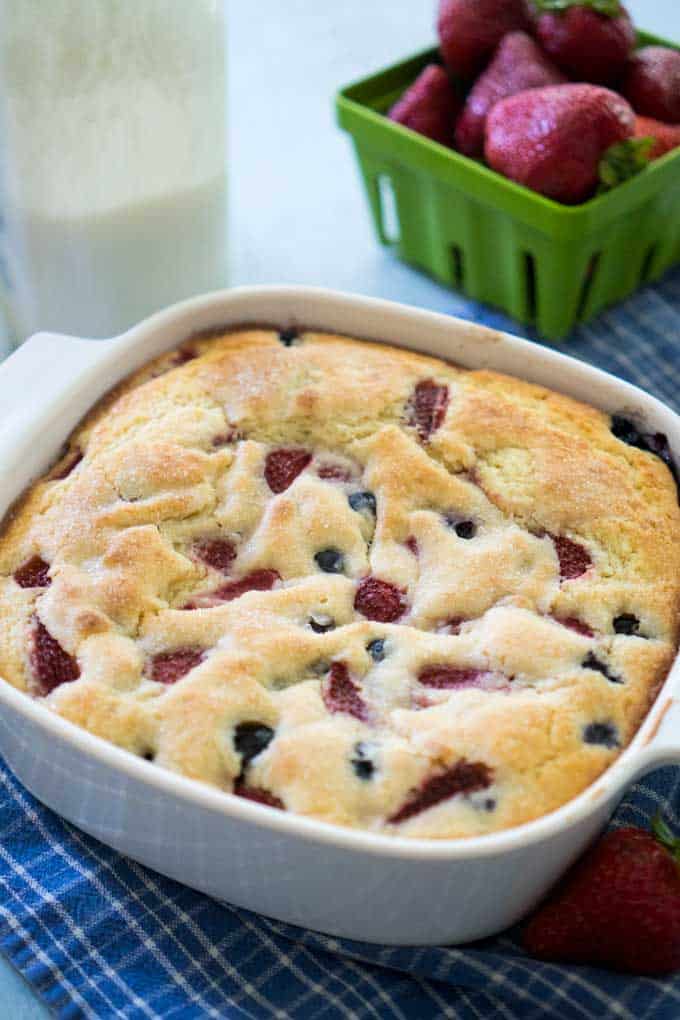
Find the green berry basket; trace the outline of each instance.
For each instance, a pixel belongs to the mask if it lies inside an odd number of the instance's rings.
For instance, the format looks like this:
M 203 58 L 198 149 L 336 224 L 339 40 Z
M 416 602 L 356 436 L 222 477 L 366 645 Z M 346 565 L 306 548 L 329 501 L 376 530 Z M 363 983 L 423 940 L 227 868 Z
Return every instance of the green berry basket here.
M 471 298 L 498 307 L 522 323 L 533 324 L 541 335 L 553 341 L 566 336 L 573 327 L 633 293 L 640 286 L 659 277 L 680 259 L 680 150 L 671 152 L 622 185 L 579 206 L 561 205 L 502 177 L 485 166 L 393 122 L 383 115 L 427 64 L 438 58 L 437 49 L 430 49 L 341 90 L 336 99 L 339 123 L 352 136 L 378 237 L 402 259 Z M 677 45 L 641 32 L 637 44 Z

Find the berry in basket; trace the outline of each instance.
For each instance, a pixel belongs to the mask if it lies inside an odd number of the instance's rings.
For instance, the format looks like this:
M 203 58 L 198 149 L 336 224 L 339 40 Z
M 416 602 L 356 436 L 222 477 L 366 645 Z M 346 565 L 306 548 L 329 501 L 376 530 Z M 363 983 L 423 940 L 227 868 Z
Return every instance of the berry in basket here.
M 618 0 L 534 0 L 534 7 L 537 13 L 536 35 L 547 55 L 575 80 L 601 84 L 612 84 L 621 74 L 635 45 L 635 30 L 629 14 Z
M 680 123 L 680 52 L 661 46 L 647 46 L 637 51 L 629 62 L 623 84 L 622 91 L 637 113 L 668 123 Z
M 468 96 L 465 106 L 456 126 L 455 136 L 456 148 L 465 155 L 472 157 L 482 157 L 484 152 L 484 135 L 487 116 L 494 105 L 502 99 L 528 89 L 567 82 L 567 78 L 545 55 L 534 40 L 525 32 L 513 32 L 504 37 L 487 69 L 480 75 Z
M 388 113 L 391 119 L 429 138 L 449 146 L 453 145 L 454 126 L 460 105 L 447 74 L 441 66 L 431 64 L 424 69 L 414 83 Z
M 487 120 L 485 153 L 489 166 L 513 180 L 564 204 L 576 204 L 588 198 L 596 191 L 604 170 L 608 187 L 637 171 L 634 154 L 644 145 L 642 140 L 631 141 L 635 127 L 635 115 L 629 104 L 618 94 L 601 87 L 585 84 L 570 84 L 526 91 L 504 100 L 494 107 Z
M 650 148 L 649 155 L 650 160 L 657 159 L 680 146 L 680 124 L 667 124 L 650 118 L 638 116 L 636 119 L 635 138 L 649 138 L 653 140 L 653 144 Z
M 506 33 L 516 30 L 530 30 L 530 15 L 526 0 L 440 0 L 437 23 L 442 57 L 451 73 L 462 78 L 471 78 L 483 68 Z

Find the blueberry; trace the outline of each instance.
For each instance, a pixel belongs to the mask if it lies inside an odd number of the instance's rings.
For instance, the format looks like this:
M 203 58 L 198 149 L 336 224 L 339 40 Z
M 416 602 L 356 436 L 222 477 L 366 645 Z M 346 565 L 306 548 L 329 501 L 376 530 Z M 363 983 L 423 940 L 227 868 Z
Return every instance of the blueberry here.
M 484 809 L 488 812 L 495 810 L 496 806 L 496 800 L 492 798 L 487 798 L 484 802 Z
M 279 339 L 282 344 L 287 347 L 294 345 L 295 341 L 298 339 L 299 335 L 298 331 L 294 328 L 287 328 L 279 331 Z
M 385 643 L 385 639 L 376 639 L 367 644 L 367 650 L 371 657 L 376 662 L 381 662 L 386 658 Z
M 611 431 L 615 437 L 631 446 L 653 454 L 661 459 L 670 470 L 677 485 L 680 484 L 677 467 L 674 462 L 667 437 L 661 433 L 642 433 L 633 422 L 623 416 L 613 416 L 611 422 Z
M 640 621 L 634 614 L 626 613 L 618 616 L 613 620 L 613 625 L 615 633 L 622 635 L 634 636 L 639 634 Z
M 359 491 L 349 495 L 348 499 L 350 507 L 357 512 L 367 511 L 376 516 L 377 507 L 375 495 L 369 491 Z
M 615 415 L 611 421 L 611 430 L 614 436 L 626 444 L 639 448 L 644 449 L 644 441 L 643 437 L 632 421 L 624 417 Z
M 323 614 L 319 614 L 310 616 L 309 624 L 312 630 L 316 633 L 325 633 L 334 629 L 336 625 L 334 620 L 330 616 Z
M 371 779 L 375 771 L 375 766 L 369 755 L 369 748 L 365 743 L 360 742 L 354 745 L 355 757 L 351 759 L 351 765 L 357 777 L 363 781 L 367 781 Z
M 153 762 L 155 758 L 155 753 L 152 749 L 147 749 L 141 753 L 140 756 L 144 761 Z
M 344 568 L 344 558 L 341 552 L 333 548 L 329 548 L 321 551 L 315 555 L 315 561 L 319 567 L 324 572 L 334 574 L 339 574 L 343 572 Z
M 458 537 L 467 540 L 472 539 L 477 534 L 477 526 L 472 520 L 462 520 L 452 515 L 445 518 L 447 525 L 454 530 Z
M 468 540 L 473 538 L 476 535 L 477 529 L 476 525 L 471 521 L 464 521 L 455 525 L 455 531 L 459 538 Z
M 274 730 L 267 725 L 257 722 L 245 722 L 237 725 L 234 730 L 234 745 L 236 750 L 241 756 L 243 773 L 251 761 L 263 751 L 264 751 L 274 737 Z
M 612 673 L 607 665 L 597 658 L 591 651 L 583 661 L 581 666 L 585 669 L 590 669 L 599 672 L 608 680 L 613 683 L 619 684 L 623 683 L 623 679 Z
M 618 731 L 612 723 L 591 723 L 584 727 L 583 732 L 583 739 L 585 743 L 593 745 L 600 745 L 609 748 L 619 747 Z

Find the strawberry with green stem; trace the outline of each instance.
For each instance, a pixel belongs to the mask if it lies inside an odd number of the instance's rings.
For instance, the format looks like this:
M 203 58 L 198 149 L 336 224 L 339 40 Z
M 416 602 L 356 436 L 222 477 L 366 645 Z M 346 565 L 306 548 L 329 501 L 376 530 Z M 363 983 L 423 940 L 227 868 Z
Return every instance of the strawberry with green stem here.
M 636 974 L 661 975 L 680 969 L 680 841 L 659 815 L 652 824 L 652 832 L 629 826 L 608 832 L 592 847 L 567 875 L 529 921 L 524 933 L 524 945 L 529 954 L 544 960 L 596 965 Z
M 599 84 L 612 84 L 619 78 L 635 45 L 636 33 L 630 16 L 619 0 L 532 0 L 536 15 L 535 29 L 538 40 L 549 57 L 574 80 Z
M 594 196 L 600 187 L 606 191 L 639 172 L 647 165 L 645 140 L 634 139 L 635 115 L 629 104 L 618 94 L 598 86 L 572 83 L 528 90 L 501 101 L 494 106 L 487 118 L 485 148 L 486 161 L 497 172 L 556 201 L 568 204 L 578 204 Z

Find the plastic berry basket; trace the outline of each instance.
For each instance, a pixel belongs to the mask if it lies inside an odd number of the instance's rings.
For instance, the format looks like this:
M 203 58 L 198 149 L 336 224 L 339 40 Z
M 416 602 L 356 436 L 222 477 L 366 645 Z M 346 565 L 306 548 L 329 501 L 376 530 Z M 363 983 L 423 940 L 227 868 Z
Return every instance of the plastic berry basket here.
M 639 175 L 615 189 L 576 207 L 559 204 L 504 178 L 487 167 L 389 120 L 384 114 L 427 64 L 439 58 L 434 47 L 340 90 L 336 100 L 339 123 L 352 136 L 377 234 L 400 258 L 473 299 L 498 307 L 520 322 L 534 325 L 540 334 L 554 341 L 567 335 L 577 323 L 584 322 L 658 277 L 680 260 L 680 149 L 654 162 Z M 678 48 L 677 44 L 640 32 L 637 45 L 653 43 Z

